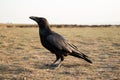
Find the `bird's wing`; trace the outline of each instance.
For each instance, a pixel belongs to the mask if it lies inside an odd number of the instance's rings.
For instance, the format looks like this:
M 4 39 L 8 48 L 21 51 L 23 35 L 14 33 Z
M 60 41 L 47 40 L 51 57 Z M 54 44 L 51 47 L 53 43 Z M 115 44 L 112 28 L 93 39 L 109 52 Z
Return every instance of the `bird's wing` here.
M 47 37 L 47 41 L 52 45 L 51 48 L 53 46 L 60 50 L 64 50 L 64 51 L 72 53 L 71 52 L 73 51 L 72 47 L 76 48 L 74 45 L 70 44 L 61 36 L 57 34 L 52 34 Z

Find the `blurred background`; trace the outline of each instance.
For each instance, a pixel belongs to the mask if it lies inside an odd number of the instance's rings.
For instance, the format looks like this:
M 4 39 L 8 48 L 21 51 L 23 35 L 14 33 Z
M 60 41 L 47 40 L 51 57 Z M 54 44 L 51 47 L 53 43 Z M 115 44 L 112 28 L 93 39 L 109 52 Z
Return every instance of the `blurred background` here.
M 35 16 L 44 17 L 48 19 L 51 24 L 74 24 L 91 25 L 95 24 L 93 25 L 116 24 L 120 24 L 120 0 L 0 0 L 0 23 L 21 23 L 23 24 L 36 23 L 29 19 L 29 16 Z

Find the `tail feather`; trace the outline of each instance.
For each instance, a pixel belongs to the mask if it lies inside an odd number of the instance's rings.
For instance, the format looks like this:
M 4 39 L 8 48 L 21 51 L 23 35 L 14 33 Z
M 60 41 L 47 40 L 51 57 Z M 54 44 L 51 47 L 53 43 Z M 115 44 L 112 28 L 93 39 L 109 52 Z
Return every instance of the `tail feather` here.
M 88 56 L 84 55 L 86 54 L 74 52 L 69 55 L 76 57 L 81 58 L 90 63 L 92 63 L 92 62 L 89 58 L 88 60 Z

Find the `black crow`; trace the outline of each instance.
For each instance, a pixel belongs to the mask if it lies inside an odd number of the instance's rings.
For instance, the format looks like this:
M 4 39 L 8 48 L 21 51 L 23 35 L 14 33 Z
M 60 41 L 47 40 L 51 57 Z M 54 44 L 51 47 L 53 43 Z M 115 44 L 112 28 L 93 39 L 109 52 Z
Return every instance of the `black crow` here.
M 79 51 L 77 47 L 69 42 L 63 37 L 59 34 L 55 32 L 50 29 L 50 26 L 48 22 L 45 18 L 41 17 L 36 17 L 32 16 L 29 18 L 37 22 L 39 27 L 39 34 L 41 41 L 42 45 L 52 53 L 56 55 L 56 60 L 52 63 L 55 64 L 60 58 L 60 61 L 58 65 L 58 67 L 60 66 L 62 61 L 63 61 L 65 56 L 69 55 L 83 59 L 88 62 L 91 63 L 93 62 L 89 59 L 87 58 L 89 57 Z

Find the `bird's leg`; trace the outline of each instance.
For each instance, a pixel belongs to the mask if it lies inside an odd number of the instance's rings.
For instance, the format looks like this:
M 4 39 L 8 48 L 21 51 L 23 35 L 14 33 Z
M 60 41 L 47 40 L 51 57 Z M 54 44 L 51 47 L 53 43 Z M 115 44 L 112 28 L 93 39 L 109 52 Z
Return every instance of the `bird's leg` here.
M 62 61 L 60 61 L 57 66 L 56 68 L 57 68 L 61 67 Z
M 60 58 L 61 57 L 56 55 L 56 59 L 51 65 L 53 66 Z
M 58 58 L 51 64 L 55 64 L 59 59 Z
M 61 66 L 61 65 L 64 59 L 64 57 L 65 56 L 61 55 L 61 60 L 58 64 L 56 68 L 62 67 Z

